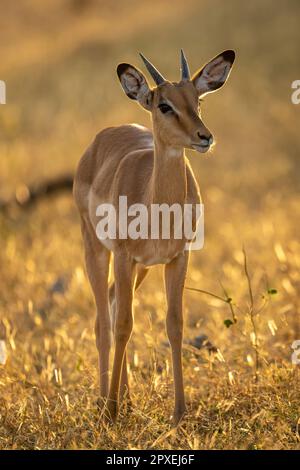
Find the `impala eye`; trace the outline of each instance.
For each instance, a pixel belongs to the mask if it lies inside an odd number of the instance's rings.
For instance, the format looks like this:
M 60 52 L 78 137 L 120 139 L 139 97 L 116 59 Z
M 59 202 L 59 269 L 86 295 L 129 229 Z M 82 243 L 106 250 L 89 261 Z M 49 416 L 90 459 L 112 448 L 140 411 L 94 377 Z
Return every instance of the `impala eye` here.
M 168 104 L 164 103 L 163 103 L 158 106 L 158 107 L 163 114 L 165 114 L 169 112 L 173 112 L 173 109 Z

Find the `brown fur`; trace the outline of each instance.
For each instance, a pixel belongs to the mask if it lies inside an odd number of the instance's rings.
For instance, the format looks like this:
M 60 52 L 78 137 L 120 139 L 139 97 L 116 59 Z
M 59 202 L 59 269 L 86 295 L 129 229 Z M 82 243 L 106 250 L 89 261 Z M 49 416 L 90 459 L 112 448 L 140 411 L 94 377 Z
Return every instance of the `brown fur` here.
M 138 125 L 125 125 L 106 129 L 99 133 L 80 161 L 74 183 L 74 197 L 81 216 L 87 271 L 95 296 L 97 311 L 95 331 L 99 357 L 100 379 L 100 395 L 107 403 L 107 417 L 115 421 L 117 415 L 120 385 L 122 394 L 129 394 L 126 359 L 126 347 L 132 331 L 132 303 L 134 292 L 146 275 L 148 266 L 160 263 L 165 265 L 165 281 L 168 305 L 167 320 L 167 332 L 171 344 L 175 391 L 174 424 L 179 422 L 185 410 L 181 355 L 183 321 L 182 316 L 182 299 L 188 260 L 188 252 L 184 250 L 187 239 L 145 240 L 118 239 L 109 241 L 109 245 L 100 242 L 95 233 L 97 222 L 96 209 L 100 203 L 111 203 L 117 208 L 119 195 L 127 196 L 129 205 L 140 202 L 148 207 L 152 204 L 198 204 L 200 200 L 199 188 L 184 152 L 184 148 L 196 148 L 203 152 L 209 147 L 211 135 L 198 114 L 198 100 L 201 95 L 217 88 L 225 82 L 233 60 L 229 50 L 212 61 L 193 77 L 192 81 L 187 80 L 176 83 L 164 82 L 151 91 L 142 72 L 127 64 L 121 64 L 118 68 L 118 74 L 125 92 L 131 99 L 135 99 L 146 109 L 152 112 L 153 132 Z M 111 381 L 109 389 L 109 357 L 111 328 L 115 332 L 115 354 Z M 114 266 L 115 282 L 108 295 L 108 283 L 110 252 L 114 253 Z M 175 112 L 163 114 L 159 107 L 161 103 L 169 103 Z M 197 222 L 193 213 L 193 226 Z

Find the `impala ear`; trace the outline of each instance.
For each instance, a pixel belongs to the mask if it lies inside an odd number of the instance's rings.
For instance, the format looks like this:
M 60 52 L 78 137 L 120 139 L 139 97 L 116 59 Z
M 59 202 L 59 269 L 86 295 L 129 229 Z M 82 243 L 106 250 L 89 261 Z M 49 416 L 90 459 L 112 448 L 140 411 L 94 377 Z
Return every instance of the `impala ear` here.
M 233 63 L 235 59 L 235 52 L 232 50 L 226 50 L 217 56 L 209 62 L 193 76 L 192 81 L 198 92 L 200 97 L 206 94 L 214 91 L 221 87 L 226 81 L 230 73 Z
M 117 68 L 117 73 L 123 89 L 126 94 L 130 99 L 137 100 L 141 105 L 141 106 L 150 111 L 152 107 L 152 91 L 151 91 L 144 75 L 137 69 L 131 65 L 124 63 L 120 63 Z

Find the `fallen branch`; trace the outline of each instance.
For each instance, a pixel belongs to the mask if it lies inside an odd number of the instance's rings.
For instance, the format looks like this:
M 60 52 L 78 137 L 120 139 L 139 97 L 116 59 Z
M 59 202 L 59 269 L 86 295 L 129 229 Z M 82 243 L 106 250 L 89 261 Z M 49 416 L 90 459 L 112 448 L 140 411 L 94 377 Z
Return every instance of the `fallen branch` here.
M 12 199 L 5 201 L 0 201 L 0 212 L 5 214 L 13 207 L 18 207 L 22 209 L 29 209 L 34 205 L 41 200 L 52 196 L 58 193 L 66 191 L 71 191 L 73 186 L 73 175 L 65 175 L 55 179 L 46 181 L 38 185 L 34 185 L 30 187 L 28 187 L 25 185 L 15 191 L 15 195 Z

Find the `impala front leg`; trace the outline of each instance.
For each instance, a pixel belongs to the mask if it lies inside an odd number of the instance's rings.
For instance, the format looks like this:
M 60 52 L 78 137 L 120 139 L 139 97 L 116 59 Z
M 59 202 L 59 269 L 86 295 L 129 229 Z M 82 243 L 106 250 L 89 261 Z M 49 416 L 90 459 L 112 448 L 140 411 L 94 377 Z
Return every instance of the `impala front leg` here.
M 127 254 L 115 253 L 114 260 L 115 286 L 116 309 L 115 328 L 114 334 L 115 336 L 115 351 L 112 375 L 111 381 L 107 409 L 108 407 L 108 416 L 112 421 L 116 420 L 118 412 L 120 383 L 126 348 L 128 342 L 131 335 L 133 324 L 132 305 L 134 285 L 134 277 L 135 265 L 131 260 L 127 258 Z
M 172 358 L 174 382 L 175 394 L 175 404 L 173 416 L 173 424 L 177 425 L 180 421 L 186 409 L 185 403 L 182 368 L 182 348 L 183 326 L 183 308 L 182 304 L 183 292 L 188 262 L 188 252 L 186 251 L 175 259 L 165 267 L 165 280 L 168 308 L 166 322 L 168 336 L 172 351 Z
M 122 371 L 121 375 L 120 390 L 120 400 L 126 397 L 130 409 L 131 407 L 131 402 L 129 390 L 129 384 L 127 366 L 126 348 L 125 350 Z M 110 305 L 111 317 L 113 328 L 113 332 L 115 333 L 116 308 L 115 287 L 115 283 L 113 283 L 109 290 L 109 299 Z M 136 272 L 136 276 L 134 286 L 134 293 L 139 288 L 149 271 L 148 269 L 140 265 L 137 265 Z

